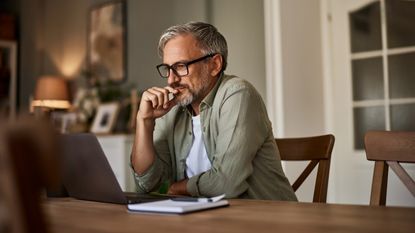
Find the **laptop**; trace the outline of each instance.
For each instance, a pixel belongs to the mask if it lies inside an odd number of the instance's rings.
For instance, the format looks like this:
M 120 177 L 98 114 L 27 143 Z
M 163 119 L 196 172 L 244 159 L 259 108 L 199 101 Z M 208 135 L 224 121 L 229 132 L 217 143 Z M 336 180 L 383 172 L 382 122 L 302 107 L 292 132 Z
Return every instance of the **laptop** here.
M 123 192 L 105 155 L 95 135 L 90 133 L 83 133 L 79 134 L 61 134 L 61 156 L 62 185 L 61 189 L 64 189 L 62 193 L 66 192 L 68 196 L 83 200 L 120 204 L 141 203 L 169 199 L 169 196 L 148 194 L 128 193 Z

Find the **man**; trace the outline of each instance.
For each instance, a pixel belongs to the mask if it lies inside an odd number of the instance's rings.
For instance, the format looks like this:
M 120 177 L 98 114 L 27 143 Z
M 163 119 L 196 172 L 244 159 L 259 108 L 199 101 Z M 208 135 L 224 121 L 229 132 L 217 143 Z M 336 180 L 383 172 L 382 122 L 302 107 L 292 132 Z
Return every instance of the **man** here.
M 260 96 L 251 84 L 240 78 L 223 74 L 227 64 L 227 46 L 225 38 L 210 24 L 195 22 L 174 26 L 165 31 L 159 40 L 159 53 L 164 62 L 157 67 L 160 76 L 167 79 L 168 86 L 150 88 L 143 93 L 137 117 L 136 132 L 131 161 L 135 174 L 138 192 L 156 191 L 164 184 L 168 183 L 168 194 L 200 196 L 214 196 L 226 193 L 226 198 L 244 198 L 290 200 L 296 200 L 295 195 L 282 170 L 278 151 L 264 104 Z

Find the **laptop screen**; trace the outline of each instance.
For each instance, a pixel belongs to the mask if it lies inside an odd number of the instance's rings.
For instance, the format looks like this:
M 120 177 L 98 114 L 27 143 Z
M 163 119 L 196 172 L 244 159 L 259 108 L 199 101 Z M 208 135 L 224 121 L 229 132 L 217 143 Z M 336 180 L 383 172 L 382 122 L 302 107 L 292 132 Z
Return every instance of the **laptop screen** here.
M 81 134 L 65 134 L 61 135 L 62 151 L 62 178 L 63 184 L 70 197 L 87 200 L 123 204 L 127 203 L 127 200 L 119 184 L 95 135 L 88 133 L 83 133 Z

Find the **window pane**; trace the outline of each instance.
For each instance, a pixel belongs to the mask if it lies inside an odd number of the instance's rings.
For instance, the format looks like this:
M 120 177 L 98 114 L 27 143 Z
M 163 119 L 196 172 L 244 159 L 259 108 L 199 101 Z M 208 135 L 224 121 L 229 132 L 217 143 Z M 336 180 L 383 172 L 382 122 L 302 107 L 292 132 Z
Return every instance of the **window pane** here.
M 366 51 L 381 50 L 381 34 L 380 11 L 380 2 L 374 2 L 360 9 L 349 14 L 350 29 L 351 39 L 351 52 L 353 53 Z
M 415 131 L 415 104 L 401 104 L 399 105 L 391 105 L 390 109 L 391 113 L 391 129 L 393 130 L 410 131 Z
M 364 100 L 383 99 L 384 95 L 383 79 L 382 58 L 378 57 L 379 58 L 361 59 L 352 61 L 352 71 L 353 93 L 353 100 Z
M 415 53 L 406 53 L 408 54 L 393 55 L 388 57 L 389 69 L 389 92 L 391 98 L 411 98 L 415 97 Z
M 415 20 L 415 1 L 407 1 L 387 0 L 386 3 L 387 34 L 388 42 L 388 48 L 391 48 L 407 46 L 415 46 L 415 28 L 414 24 Z
M 364 149 L 364 137 L 365 133 L 369 130 L 385 130 L 385 123 L 384 106 L 377 106 L 373 107 L 364 107 L 354 108 L 354 133 L 355 149 Z

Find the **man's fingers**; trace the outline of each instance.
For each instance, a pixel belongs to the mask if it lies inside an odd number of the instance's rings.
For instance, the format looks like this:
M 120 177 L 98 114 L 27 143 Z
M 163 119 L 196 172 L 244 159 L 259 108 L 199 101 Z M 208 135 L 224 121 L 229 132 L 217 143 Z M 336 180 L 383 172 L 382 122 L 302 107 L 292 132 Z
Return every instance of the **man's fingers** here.
M 169 92 L 174 94 L 174 95 L 178 93 L 178 90 L 175 89 L 169 86 L 166 86 L 165 89 L 167 89 Z
M 163 104 L 163 108 L 167 108 L 167 104 L 169 101 L 169 94 L 171 92 L 167 89 L 165 88 L 155 87 L 153 88 L 156 92 L 157 90 L 160 94 L 160 100 L 163 100 L 159 103 L 162 104 Z
M 164 94 L 157 90 L 153 88 L 151 88 L 147 90 L 150 94 L 151 92 L 151 99 L 153 108 L 155 109 L 162 105 L 163 105 L 164 101 Z
M 143 93 L 142 97 L 142 101 L 146 102 L 147 104 L 142 106 L 143 108 L 140 107 L 140 112 L 141 110 L 142 115 L 147 116 L 158 117 L 168 112 L 173 107 L 177 104 L 173 97 L 172 101 L 171 91 L 178 92 L 170 87 L 165 88 L 157 87 L 153 87 L 148 89 Z

